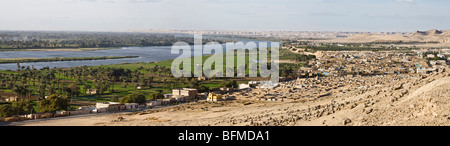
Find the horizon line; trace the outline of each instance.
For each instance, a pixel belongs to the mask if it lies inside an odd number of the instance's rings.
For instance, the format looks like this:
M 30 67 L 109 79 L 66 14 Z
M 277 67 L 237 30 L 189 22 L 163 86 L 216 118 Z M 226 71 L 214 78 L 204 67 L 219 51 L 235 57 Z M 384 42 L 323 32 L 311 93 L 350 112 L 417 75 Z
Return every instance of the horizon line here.
M 0 31 L 17 31 L 28 32 L 26 31 L 33 32 L 85 32 L 105 32 L 126 33 L 177 33 L 188 33 L 184 31 L 195 31 L 216 32 L 351 32 L 356 33 L 354 32 L 375 33 L 389 32 L 402 33 L 407 33 L 419 31 L 425 31 L 434 30 L 445 31 L 450 30 L 450 29 L 435 29 L 419 30 L 419 29 L 412 31 L 350 31 L 328 30 L 210 30 L 204 29 L 206 30 L 186 29 L 139 29 L 131 30 L 119 31 L 121 30 L 116 31 L 94 30 L 16 30 L 12 29 L 10 30 L 6 30 L 0 29 Z M 162 32 L 164 31 L 182 31 L 180 32 Z

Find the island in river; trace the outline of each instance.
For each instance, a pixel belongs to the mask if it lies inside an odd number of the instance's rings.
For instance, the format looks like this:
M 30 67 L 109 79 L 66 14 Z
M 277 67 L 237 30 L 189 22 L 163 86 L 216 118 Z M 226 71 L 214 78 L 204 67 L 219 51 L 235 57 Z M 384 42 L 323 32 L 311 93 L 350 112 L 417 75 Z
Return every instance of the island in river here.
M 96 60 L 115 59 L 132 58 L 136 58 L 140 56 L 100 56 L 98 57 L 60 57 L 42 58 L 10 58 L 0 59 L 0 64 L 13 63 L 20 63 L 39 62 L 45 62 L 64 61 L 70 61 L 89 60 Z

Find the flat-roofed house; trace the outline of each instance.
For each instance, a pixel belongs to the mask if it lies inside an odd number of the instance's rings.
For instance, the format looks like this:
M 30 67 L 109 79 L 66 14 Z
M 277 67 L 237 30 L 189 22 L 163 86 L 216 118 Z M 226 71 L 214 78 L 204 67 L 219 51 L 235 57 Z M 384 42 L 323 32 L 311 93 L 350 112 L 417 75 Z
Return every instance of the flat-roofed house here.
M 157 101 L 149 101 L 147 102 L 147 106 L 158 106 L 162 104 L 162 101 L 161 101 L 155 100 Z
M 222 95 L 221 94 L 209 93 L 208 98 L 207 96 L 207 101 L 213 101 L 213 102 L 222 100 Z
M 5 99 L 5 101 L 9 101 L 10 102 L 14 101 L 18 101 L 21 99 L 17 96 L 12 96 L 10 97 Z
M 115 112 L 120 111 L 122 104 L 121 104 L 117 102 L 103 102 L 99 103 L 96 103 L 96 107 L 98 110 L 99 111 L 105 111 L 105 108 L 107 112 Z
M 129 110 L 138 108 L 139 104 L 137 103 L 125 103 L 125 105 L 124 105 L 126 110 Z
M 173 97 L 188 96 L 189 99 L 193 99 L 197 96 L 198 92 L 197 89 L 189 88 L 184 88 L 180 89 L 173 89 L 172 91 L 172 95 Z
M 98 94 L 99 93 L 97 89 L 88 89 L 87 91 L 86 89 L 86 94 Z

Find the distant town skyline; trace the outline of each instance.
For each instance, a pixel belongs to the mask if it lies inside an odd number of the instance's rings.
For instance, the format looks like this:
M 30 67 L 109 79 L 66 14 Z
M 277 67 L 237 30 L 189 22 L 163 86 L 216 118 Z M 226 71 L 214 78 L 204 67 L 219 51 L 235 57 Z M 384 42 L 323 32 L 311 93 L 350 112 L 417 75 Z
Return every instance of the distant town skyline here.
M 148 30 L 152 29 L 159 30 L 213 30 L 236 31 L 323 31 L 384 32 L 409 32 L 417 30 L 426 30 L 433 29 L 448 30 L 450 22 L 450 1 L 440 0 L 38 0 L 0 0 L 0 30 L 39 30 L 62 31 L 113 31 Z

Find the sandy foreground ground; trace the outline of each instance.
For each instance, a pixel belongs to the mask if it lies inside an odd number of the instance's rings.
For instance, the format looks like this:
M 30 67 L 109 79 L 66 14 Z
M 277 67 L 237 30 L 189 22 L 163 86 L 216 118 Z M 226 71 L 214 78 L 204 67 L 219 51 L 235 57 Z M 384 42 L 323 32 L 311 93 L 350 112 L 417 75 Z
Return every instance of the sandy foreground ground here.
M 29 121 L 25 123 L 18 123 L 15 125 L 34 126 L 153 126 L 159 126 L 163 125 L 168 126 L 174 125 L 181 126 L 189 125 L 208 126 L 294 126 L 310 125 L 325 126 L 340 126 L 344 125 L 355 126 L 368 126 L 375 125 L 382 126 L 386 125 L 390 126 L 399 125 L 450 125 L 450 71 L 423 76 L 420 76 L 415 80 L 387 85 L 381 85 L 372 87 L 368 89 L 351 91 L 344 94 L 338 94 L 325 97 L 310 101 L 296 102 L 266 101 L 240 100 L 225 101 L 214 103 L 191 103 L 165 108 L 137 112 L 96 115 L 70 118 L 59 118 L 43 121 Z M 119 117 L 123 117 L 123 121 L 118 120 Z

